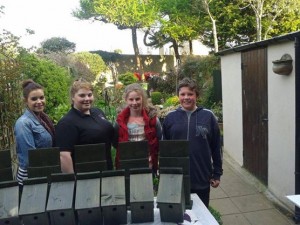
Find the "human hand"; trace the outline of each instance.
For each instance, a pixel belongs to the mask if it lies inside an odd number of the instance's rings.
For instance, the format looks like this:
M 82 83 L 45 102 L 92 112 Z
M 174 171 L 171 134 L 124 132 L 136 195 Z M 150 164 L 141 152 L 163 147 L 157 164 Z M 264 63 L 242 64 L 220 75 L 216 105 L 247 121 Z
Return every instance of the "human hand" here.
M 210 182 L 210 183 L 213 188 L 217 188 L 219 186 L 220 182 L 220 180 L 211 179 Z

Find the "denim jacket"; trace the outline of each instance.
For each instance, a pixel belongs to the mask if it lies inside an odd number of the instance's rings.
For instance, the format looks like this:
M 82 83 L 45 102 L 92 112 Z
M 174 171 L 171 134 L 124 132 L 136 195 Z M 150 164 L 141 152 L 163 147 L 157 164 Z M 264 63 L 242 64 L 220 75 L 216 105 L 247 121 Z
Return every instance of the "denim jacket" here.
M 16 150 L 18 158 L 19 166 L 23 169 L 27 169 L 28 163 L 28 149 L 46 148 L 52 146 L 52 138 L 50 134 L 42 125 L 34 115 L 30 111 L 26 109 L 22 116 L 16 121 L 14 129 L 14 133 L 16 138 Z

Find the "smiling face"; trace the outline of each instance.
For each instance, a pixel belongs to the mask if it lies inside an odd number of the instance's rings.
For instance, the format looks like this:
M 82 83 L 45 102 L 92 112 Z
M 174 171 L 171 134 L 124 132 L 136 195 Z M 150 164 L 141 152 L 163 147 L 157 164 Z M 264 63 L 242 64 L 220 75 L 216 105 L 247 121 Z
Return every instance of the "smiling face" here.
M 196 102 L 197 96 L 196 92 L 192 90 L 188 87 L 181 87 L 179 90 L 178 94 L 179 96 L 179 100 L 181 105 L 185 110 L 192 111 L 196 109 Z
M 129 92 L 126 98 L 126 103 L 130 109 L 132 113 L 134 113 L 136 114 L 141 112 L 142 111 L 143 103 L 143 99 L 141 94 L 135 91 L 130 91 L 132 92 Z
M 25 99 L 25 102 L 29 109 L 34 112 L 37 113 L 43 112 L 46 104 L 45 96 L 44 95 L 44 91 L 41 89 L 34 89 L 36 90 L 32 90 L 28 95 L 27 99 Z
M 74 108 L 75 108 L 85 114 L 89 114 L 89 111 L 91 107 L 94 100 L 94 98 L 92 90 L 84 88 L 81 88 L 76 92 L 72 98 L 72 100 Z

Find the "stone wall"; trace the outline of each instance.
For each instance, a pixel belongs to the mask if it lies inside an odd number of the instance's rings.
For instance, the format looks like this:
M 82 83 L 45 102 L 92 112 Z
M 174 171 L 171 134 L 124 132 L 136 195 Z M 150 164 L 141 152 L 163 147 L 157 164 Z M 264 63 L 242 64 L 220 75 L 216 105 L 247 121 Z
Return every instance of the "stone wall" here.
M 176 60 L 174 56 L 172 55 L 141 55 L 142 62 L 144 67 L 144 72 L 150 72 L 157 73 L 168 72 L 175 69 L 174 68 Z M 98 50 L 100 51 L 94 51 L 90 52 L 93 53 L 99 54 L 107 65 L 111 62 L 115 63 L 118 73 L 121 74 L 128 72 L 137 72 L 136 68 L 135 67 L 135 56 L 133 55 L 127 55 L 123 54 L 113 53 L 102 51 Z M 185 55 L 181 55 L 181 57 L 182 63 L 185 59 L 186 58 L 191 56 Z M 202 57 L 197 55 L 192 57 Z

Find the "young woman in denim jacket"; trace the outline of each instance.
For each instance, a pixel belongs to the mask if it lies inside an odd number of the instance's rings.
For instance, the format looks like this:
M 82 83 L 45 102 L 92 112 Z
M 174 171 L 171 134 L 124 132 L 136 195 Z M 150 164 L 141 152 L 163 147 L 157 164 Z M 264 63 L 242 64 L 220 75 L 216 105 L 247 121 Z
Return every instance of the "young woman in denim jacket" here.
M 16 148 L 18 159 L 18 163 L 17 180 L 22 187 L 23 182 L 28 176 L 27 172 L 28 162 L 28 150 L 33 149 L 44 148 L 53 146 L 54 134 L 54 128 L 53 124 L 47 115 L 43 112 L 46 104 L 43 87 L 39 84 L 34 82 L 33 80 L 29 79 L 22 82 L 23 91 L 23 95 L 24 101 L 26 108 L 22 116 L 17 120 L 15 124 L 14 131 L 16 139 Z

